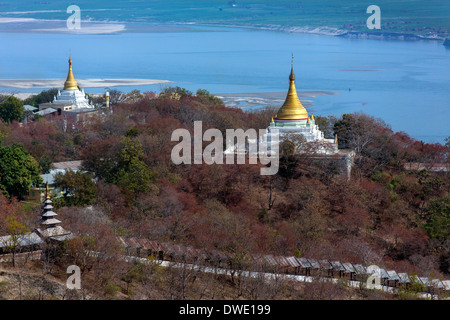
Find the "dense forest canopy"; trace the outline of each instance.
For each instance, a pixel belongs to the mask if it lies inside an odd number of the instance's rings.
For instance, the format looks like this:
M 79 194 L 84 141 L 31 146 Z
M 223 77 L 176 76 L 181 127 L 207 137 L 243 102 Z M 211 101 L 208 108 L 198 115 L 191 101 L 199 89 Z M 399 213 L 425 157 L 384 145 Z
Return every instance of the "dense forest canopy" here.
M 1 151 L 8 146 L 19 149 L 31 156 L 44 172 L 51 162 L 82 160 L 86 174 L 69 173 L 58 176 L 55 182 L 67 192 L 54 202 L 66 229 L 98 238 L 98 246 L 109 236 L 119 235 L 162 240 L 218 250 L 234 257 L 242 257 L 247 253 L 267 253 L 349 261 L 353 263 L 375 264 L 404 272 L 414 272 L 425 275 L 448 276 L 450 259 L 449 223 L 450 219 L 450 172 L 434 172 L 427 170 L 434 164 L 449 164 L 449 144 L 429 144 L 413 139 L 403 132 L 394 132 L 381 120 L 363 113 L 345 114 L 340 117 L 316 117 L 316 121 L 328 136 L 338 135 L 340 147 L 354 149 L 356 156 L 350 180 L 340 174 L 328 161 L 316 161 L 307 154 L 294 155 L 281 153 L 279 174 L 272 176 L 260 176 L 259 165 L 174 165 L 170 158 L 172 147 L 177 143 L 169 141 L 173 130 L 181 127 L 193 131 L 193 121 L 203 121 L 203 129 L 216 128 L 222 131 L 232 128 L 265 129 L 277 108 L 268 108 L 250 114 L 236 108 L 228 108 L 205 90 L 199 90 L 196 95 L 181 88 L 172 88 L 160 95 L 149 93 L 135 94 L 132 99 L 116 99 L 111 111 L 84 122 L 64 123 L 61 118 L 39 118 L 22 127 L 16 122 L 0 122 Z M 31 229 L 39 209 L 22 208 L 13 197 L 10 201 L 3 197 L 0 202 L 0 220 L 4 221 L 11 214 Z M 426 169 L 411 171 L 405 168 L 405 163 L 422 163 Z M 89 216 L 82 209 L 89 205 Z

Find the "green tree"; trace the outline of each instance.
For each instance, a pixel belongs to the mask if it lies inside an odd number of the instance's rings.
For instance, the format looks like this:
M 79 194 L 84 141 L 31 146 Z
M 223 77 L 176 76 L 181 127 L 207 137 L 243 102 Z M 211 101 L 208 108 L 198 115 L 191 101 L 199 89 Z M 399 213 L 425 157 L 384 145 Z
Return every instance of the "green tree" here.
M 421 188 L 419 195 L 420 199 L 425 200 L 435 191 L 439 191 L 443 184 L 444 184 L 443 180 L 439 177 L 432 175 L 427 171 L 427 170 L 423 169 L 421 170 L 416 172 L 415 175 Z
M 338 135 L 339 147 L 342 148 L 346 148 L 353 147 L 353 140 L 355 140 L 355 136 L 359 135 L 360 128 L 353 114 L 343 114 L 341 119 L 335 122 L 333 128 L 333 132 Z
M 205 89 L 198 89 L 196 94 L 197 96 L 202 98 L 208 102 L 214 105 L 222 105 L 224 104 L 222 100 L 219 98 L 211 94 Z
M 410 277 L 410 282 L 408 286 L 407 285 L 403 285 L 398 288 L 398 296 L 400 300 L 416 300 L 421 298 L 421 293 L 422 293 L 426 292 L 426 288 L 427 289 L 425 285 L 421 283 L 416 274 L 412 274 Z
M 92 161 L 85 162 L 85 169 L 94 172 L 98 178 L 103 179 L 109 183 L 118 185 L 125 193 L 129 195 L 128 200 L 134 200 L 136 193 L 148 191 L 151 186 L 150 183 L 154 181 L 155 174 L 151 171 L 143 160 L 144 154 L 142 143 L 132 135 L 122 137 L 119 143 L 116 139 L 113 145 L 109 145 L 103 151 L 101 161 L 98 161 L 98 150 L 92 152 L 96 154 Z
M 1 103 L 0 104 L 0 118 L 4 120 L 7 124 L 14 120 L 19 121 L 23 118 L 25 111 L 23 104 L 23 102 L 19 99 L 13 96 L 10 96 L 9 98 Z
M 69 170 L 63 174 L 58 172 L 55 177 L 55 186 L 61 188 L 63 191 L 63 197 L 65 201 L 65 204 L 69 206 L 73 205 L 78 206 L 82 206 L 92 204 L 97 195 L 97 189 L 95 184 L 90 173 Z
M 147 192 L 150 188 L 150 183 L 153 181 L 154 175 L 153 173 L 142 159 L 144 153 L 142 144 L 136 139 L 129 137 L 121 138 L 122 148 L 119 153 L 119 159 L 116 177 L 117 184 L 121 187 L 135 194 L 141 192 Z
M 122 147 L 118 154 L 119 158 L 119 168 L 127 169 L 133 159 L 141 159 L 144 153 L 142 143 L 136 139 L 129 137 L 123 137 L 121 140 Z
M 9 216 L 6 218 L 6 222 L 10 237 L 10 241 L 7 244 L 8 249 L 12 254 L 12 266 L 15 267 L 15 254 L 19 251 L 20 247 L 20 242 L 26 233 L 29 233 L 29 229 L 24 225 L 18 221 L 15 216 Z
M 167 97 L 178 100 L 186 96 L 191 96 L 192 94 L 192 92 L 184 88 L 182 88 L 178 86 L 174 87 L 170 87 L 166 88 L 161 92 L 160 96 L 163 97 Z
M 40 169 L 39 165 L 35 159 L 25 151 L 23 145 L 17 143 L 10 146 L 0 146 L 0 188 L 7 197 L 15 196 L 21 198 L 28 193 L 32 185 L 38 185 L 42 183 L 42 179 L 40 176 Z
M 333 129 L 335 124 L 338 120 L 335 116 L 329 116 L 327 117 L 319 116 L 318 115 L 313 118 L 315 118 L 315 122 L 319 127 L 320 130 L 324 133 L 324 137 L 327 138 L 334 138 L 334 133 Z
M 8 137 L 10 128 L 9 127 L 5 122 L 0 119 L 0 141 Z
M 134 127 L 129 129 L 128 129 L 125 134 L 126 137 L 134 138 L 138 136 L 140 134 L 140 130 L 138 128 Z
M 145 163 L 145 162 L 135 158 L 136 159 L 132 159 L 127 169 L 121 169 L 118 174 L 118 185 L 134 193 L 145 192 L 150 190 L 150 184 L 152 181 L 154 176 Z
M 430 237 L 438 240 L 443 242 L 450 239 L 450 196 L 443 196 L 445 197 L 438 198 L 431 201 L 428 207 L 427 212 L 430 218 L 425 225 L 425 229 L 427 230 Z
M 55 88 L 50 88 L 52 89 L 45 90 L 36 95 L 31 95 L 31 96 L 24 100 L 24 104 L 31 105 L 38 107 L 39 104 L 44 103 L 51 102 L 57 94 L 59 89 Z
M 53 166 L 52 162 L 48 155 L 43 155 L 39 160 L 39 162 L 38 162 L 42 170 L 41 171 L 42 174 L 46 174 L 49 173 Z
M 136 89 L 126 94 L 125 95 L 124 100 L 125 102 L 134 103 L 140 100 L 144 97 L 139 90 Z

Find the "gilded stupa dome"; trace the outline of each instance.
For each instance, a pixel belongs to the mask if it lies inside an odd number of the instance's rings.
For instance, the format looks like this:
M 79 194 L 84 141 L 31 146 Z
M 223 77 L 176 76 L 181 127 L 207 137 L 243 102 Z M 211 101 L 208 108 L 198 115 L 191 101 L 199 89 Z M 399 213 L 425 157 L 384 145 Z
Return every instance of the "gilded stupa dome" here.
M 308 115 L 307 111 L 303 106 L 300 101 L 297 94 L 295 84 L 295 76 L 292 65 L 291 72 L 289 77 L 290 83 L 289 88 L 285 102 L 279 110 L 277 114 L 276 120 L 300 120 L 307 119 Z

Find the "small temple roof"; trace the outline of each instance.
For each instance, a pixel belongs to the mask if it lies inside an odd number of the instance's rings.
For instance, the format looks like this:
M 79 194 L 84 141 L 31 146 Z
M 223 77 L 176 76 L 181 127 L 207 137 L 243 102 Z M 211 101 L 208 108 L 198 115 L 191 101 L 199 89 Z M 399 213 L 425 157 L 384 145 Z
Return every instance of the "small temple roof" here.
M 38 114 L 42 116 L 53 113 L 58 111 L 57 109 L 49 107 L 49 108 L 44 109 L 36 112 L 36 114 Z
M 45 211 L 41 213 L 41 217 L 53 217 L 58 215 L 54 212 L 50 210 L 45 210 Z
M 60 241 L 67 239 L 73 238 L 73 234 L 69 231 L 66 230 L 60 226 L 56 226 L 51 228 L 45 228 L 45 225 L 44 228 L 40 228 L 36 229 L 36 231 L 41 237 L 46 238 L 44 239 L 49 238 Z
M 13 246 L 19 246 L 17 247 L 34 245 L 42 243 L 42 241 L 40 237 L 35 232 L 31 232 L 20 236 L 16 239 L 15 239 L 10 235 L 0 237 L 0 248 L 5 248 Z
M 42 205 L 42 209 L 45 210 L 50 210 L 54 208 L 50 203 L 47 203 L 43 202 L 45 203 L 43 207 Z
M 284 103 L 278 112 L 276 120 L 294 120 L 307 119 L 308 115 L 307 111 L 303 106 L 300 101 L 298 97 L 295 85 L 295 75 L 293 69 L 293 61 L 291 67 L 291 72 L 289 77 L 290 83 L 289 88 L 286 99 Z
M 66 169 L 77 170 L 81 168 L 82 164 L 82 160 L 74 160 L 76 161 L 71 161 L 57 162 L 53 163 L 54 168 L 57 169 Z
M 26 111 L 30 111 L 34 112 L 34 111 L 38 110 L 38 108 L 31 105 L 24 105 L 25 112 Z
M 55 218 L 49 218 L 51 219 L 47 219 L 41 222 L 41 225 L 49 225 L 60 224 L 61 222 L 61 221 Z

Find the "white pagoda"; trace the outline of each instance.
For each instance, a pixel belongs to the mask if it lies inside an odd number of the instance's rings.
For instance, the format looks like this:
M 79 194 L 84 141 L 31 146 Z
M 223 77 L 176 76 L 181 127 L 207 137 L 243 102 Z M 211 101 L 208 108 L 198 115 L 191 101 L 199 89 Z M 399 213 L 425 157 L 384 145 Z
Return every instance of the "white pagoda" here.
M 290 141 L 296 144 L 295 140 L 300 140 L 310 144 L 316 154 L 333 154 L 338 152 L 337 136 L 333 139 L 328 139 L 324 137 L 324 133 L 321 131 L 316 123 L 313 115 L 309 116 L 307 111 L 301 103 L 298 97 L 295 85 L 295 77 L 292 64 L 289 79 L 290 83 L 285 102 L 279 110 L 276 116 L 272 120 L 263 139 L 269 143 L 273 140 L 274 134 L 278 135 L 278 140 L 281 144 L 285 141 Z
M 72 61 L 69 57 L 69 69 L 66 81 L 65 80 L 63 91 L 58 90 L 57 96 L 55 96 L 52 102 L 40 104 L 39 107 L 40 110 L 44 110 L 53 107 L 54 111 L 65 112 L 73 112 L 75 113 L 95 111 L 95 106 L 91 105 L 87 96 L 83 89 L 80 89 L 74 77 L 72 69 Z

